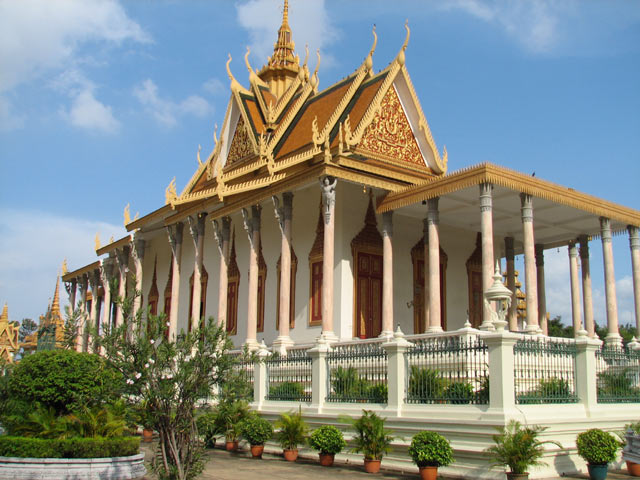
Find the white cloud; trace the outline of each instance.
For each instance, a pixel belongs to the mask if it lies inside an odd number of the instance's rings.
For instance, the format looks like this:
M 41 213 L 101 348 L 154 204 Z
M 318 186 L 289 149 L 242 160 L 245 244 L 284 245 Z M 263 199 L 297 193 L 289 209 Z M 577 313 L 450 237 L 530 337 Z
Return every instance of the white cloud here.
M 534 52 L 547 52 L 555 47 L 560 37 L 560 29 L 559 24 L 562 16 L 569 12 L 574 11 L 574 2 L 568 0 L 561 2 L 553 0 L 541 0 L 533 2 L 509 2 L 502 0 L 491 0 L 487 1 L 473 0 L 453 0 L 440 4 L 442 8 L 448 10 L 460 10 L 481 20 L 498 26 L 528 49 Z
M 339 32 L 331 22 L 324 0 L 317 1 L 299 1 L 291 3 L 289 9 L 289 20 L 297 52 L 303 61 L 305 53 L 304 47 L 308 44 L 311 53 L 320 48 L 322 56 L 322 64 L 326 66 L 333 63 L 334 59 L 322 50 L 339 38 Z M 241 26 L 248 30 L 251 40 L 252 56 L 261 64 L 253 66 L 259 68 L 273 52 L 272 46 L 277 38 L 277 31 L 282 22 L 282 0 L 250 0 L 237 6 L 238 20 Z M 310 62 L 314 66 L 314 58 L 310 56 Z
M 91 90 L 84 90 L 74 98 L 71 108 L 66 115 L 74 126 L 81 128 L 100 131 L 110 133 L 117 131 L 120 125 L 113 115 L 111 107 L 106 106 L 95 98 Z
M 164 98 L 159 95 L 157 86 L 151 79 L 147 79 L 135 88 L 133 94 L 138 100 L 156 120 L 157 122 L 166 127 L 172 127 L 176 125 L 179 117 L 186 115 L 191 115 L 202 118 L 212 112 L 213 108 L 204 98 L 196 95 L 192 95 L 181 101 L 177 102 Z
M 208 92 L 214 95 L 225 94 L 227 93 L 227 89 L 225 85 L 217 78 L 212 78 L 208 80 L 203 84 L 203 89 Z
M 37 319 L 47 308 L 46 299 L 53 295 L 56 276 L 59 272 L 63 259 L 68 258 L 69 270 L 81 267 L 97 260 L 93 247 L 96 232 L 100 232 L 103 241 L 112 235 L 123 236 L 123 227 L 102 222 L 62 216 L 36 211 L 0 208 L 0 263 L 3 267 L 0 271 L 0 303 L 8 302 L 11 320 L 20 320 L 26 317 Z M 66 296 L 62 291 L 61 300 L 66 302 Z

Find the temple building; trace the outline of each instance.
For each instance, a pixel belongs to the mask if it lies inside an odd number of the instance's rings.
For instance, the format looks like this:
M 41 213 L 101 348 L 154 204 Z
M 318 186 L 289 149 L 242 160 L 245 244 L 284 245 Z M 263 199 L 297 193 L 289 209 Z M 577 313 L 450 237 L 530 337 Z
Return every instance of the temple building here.
M 0 318 L 0 362 L 13 363 L 15 354 L 19 351 L 18 338 L 19 340 L 19 326 L 17 322 L 13 322 L 9 320 L 8 309 L 7 303 L 5 303 Z
M 115 278 L 118 296 L 141 290 L 136 306 L 167 314 L 172 336 L 210 315 L 226 327 L 235 344 L 255 348 L 260 340 L 279 346 L 311 342 L 320 335 L 331 341 L 390 335 L 396 325 L 409 334 L 460 329 L 468 319 L 473 327 L 492 330 L 482 303 L 483 293 L 491 284 L 495 259 L 505 262 L 509 290 L 516 291 L 514 256 L 524 254 L 525 306 L 514 300 L 509 316 L 510 329 L 518 331 L 518 311 L 526 311 L 526 332 L 546 334 L 544 250 L 568 245 L 574 322 L 594 335 L 589 249 L 594 238 L 602 242 L 604 253 L 608 344 L 620 344 L 611 240 L 612 233 L 629 231 L 637 321 L 640 314 L 640 212 L 551 182 L 485 162 L 449 173 L 446 149 L 438 150 L 404 61 L 410 30 L 395 59 L 379 73 L 374 73 L 373 60 L 377 39 L 374 28 L 372 48 L 355 71 L 337 83 L 320 91 L 318 73 L 320 54 L 312 72 L 307 51 L 302 63 L 295 52 L 286 3 L 273 54 L 262 68 L 254 71 L 247 52 L 243 61 L 250 75 L 246 87 L 233 75 L 230 55 L 227 64 L 231 95 L 215 148 L 199 166 L 179 195 L 174 181 L 167 187 L 164 206 L 134 221 L 125 210 L 126 236 L 96 248 L 99 260 L 63 276 L 73 305 L 78 291 L 91 323 L 123 321 L 106 284 Z M 582 273 L 577 272 L 579 254 Z

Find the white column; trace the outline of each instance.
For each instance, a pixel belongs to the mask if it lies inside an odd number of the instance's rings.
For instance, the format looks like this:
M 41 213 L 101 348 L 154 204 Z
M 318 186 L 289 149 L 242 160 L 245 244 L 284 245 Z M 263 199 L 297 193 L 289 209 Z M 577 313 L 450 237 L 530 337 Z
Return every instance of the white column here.
M 382 309 L 382 330 L 379 337 L 393 337 L 393 331 L 394 314 L 393 309 L 393 217 L 393 211 L 383 212 L 383 224 L 382 228 L 383 246 L 383 274 Z
M 632 263 L 632 270 L 633 286 L 635 307 L 636 329 L 636 336 L 640 336 L 640 230 L 638 226 L 629 225 L 628 228 L 630 246 Z
M 252 407 L 259 411 L 266 398 L 268 392 L 267 377 L 267 371 L 265 359 L 270 353 L 263 340 L 261 344 L 256 344 L 256 348 L 257 350 L 254 362 L 254 399 Z
M 334 331 L 333 318 L 334 258 L 335 211 L 335 191 L 337 183 L 337 179 L 327 176 L 320 179 L 322 191 L 323 212 L 325 225 L 324 224 L 323 263 L 322 298 L 322 336 L 329 341 L 337 341 L 338 339 Z
M 533 208 L 531 195 L 521 193 L 521 212 L 523 228 L 524 258 L 525 256 L 525 278 L 527 317 L 527 333 L 533 334 L 537 334 L 541 332 L 538 321 L 538 310 L 537 277 L 535 263 L 533 219 Z
M 570 277 L 571 295 L 572 319 L 574 330 L 574 335 L 577 339 L 579 333 L 582 329 L 580 304 L 580 300 L 578 274 L 578 264 L 577 260 L 578 254 L 576 243 L 572 241 L 569 244 L 568 249 L 570 264 Z
M 143 261 L 145 250 L 145 240 L 140 237 L 141 236 L 137 232 L 132 243 L 132 251 L 131 249 L 135 273 L 135 295 L 133 303 L 133 315 L 135 316 L 141 308 L 142 300 L 143 267 Z
M 226 216 L 221 219 L 222 228 L 217 220 L 213 220 L 214 230 L 214 234 L 216 238 L 220 255 L 219 285 L 218 304 L 218 316 L 217 321 L 219 326 L 226 328 L 228 284 L 228 266 L 230 250 L 230 227 L 231 221 L 230 217 Z
M 490 288 L 493 283 L 494 265 L 493 234 L 492 207 L 492 195 L 493 185 L 489 183 L 484 183 L 479 185 L 480 194 L 481 226 L 482 260 L 482 292 L 483 298 L 486 291 Z M 495 330 L 491 320 L 491 314 L 485 311 L 483 306 L 483 319 L 480 330 Z
M 65 291 L 66 290 L 68 295 L 70 308 L 72 312 L 74 311 L 76 307 L 75 303 L 76 299 L 76 279 L 72 279 L 72 280 L 64 283 L 65 287 Z
M 612 247 L 612 238 L 610 224 L 610 220 L 605 217 L 600 217 L 602 247 L 603 251 L 605 286 L 606 308 L 607 315 L 608 333 L 605 339 L 606 345 L 618 346 L 622 346 L 622 340 L 618 330 L 618 318 L 615 279 L 613 254 Z
M 597 400 L 597 377 L 595 374 L 597 366 L 596 363 L 596 351 L 601 347 L 602 341 L 588 338 L 586 330 L 580 330 L 576 338 L 576 347 L 577 351 L 575 363 L 576 385 L 575 390 L 579 400 L 584 405 L 588 412 L 592 407 L 598 407 Z
M 430 319 L 429 332 L 442 332 L 441 319 L 440 290 L 440 281 L 439 234 L 438 227 L 439 221 L 438 204 L 439 198 L 428 199 L 427 225 L 428 223 L 429 251 L 428 278 L 429 286 L 429 301 Z
M 505 237 L 505 248 L 507 277 L 507 288 L 515 294 L 516 289 L 515 282 L 515 262 L 514 239 L 513 237 Z M 518 331 L 517 306 L 517 300 L 514 295 L 513 299 L 510 305 L 507 316 L 508 326 L 509 330 L 513 332 Z
M 519 337 L 511 332 L 501 331 L 484 336 L 483 339 L 488 348 L 489 364 L 489 411 L 504 412 L 508 415 L 510 411 L 515 411 L 514 360 L 513 348 Z
M 129 246 L 125 246 L 115 251 L 119 274 L 118 299 L 116 314 L 116 326 L 118 327 L 124 323 L 124 314 L 122 304 L 126 296 L 126 283 L 128 270 L 129 252 Z
M 179 298 L 180 284 L 181 262 L 182 245 L 183 237 L 183 223 L 179 223 L 172 225 L 166 227 L 170 246 L 173 254 L 171 297 L 169 317 L 169 340 L 175 340 L 178 332 L 178 316 Z
M 89 273 L 88 280 L 91 290 L 92 296 L 92 300 L 89 317 L 88 324 L 92 326 L 92 329 L 95 329 L 95 334 L 97 335 L 99 331 L 99 320 L 97 317 L 97 308 L 99 300 L 98 290 L 100 285 L 100 272 L 98 268 L 94 271 Z M 86 342 L 84 344 L 84 351 L 95 351 L 93 347 L 94 338 L 90 333 L 88 328 L 85 331 Z
M 423 332 L 427 332 L 430 325 L 430 310 L 429 277 L 429 236 L 428 231 L 429 231 L 427 218 L 423 218 L 423 253 L 424 263 L 423 270 L 424 268 L 423 296 L 423 314 L 421 330 Z
M 579 237 L 580 247 L 579 251 L 581 260 L 582 286 L 584 317 L 585 327 L 588 333 L 589 338 L 594 338 L 595 334 L 595 326 L 593 314 L 592 292 L 590 272 L 589 249 L 589 239 L 587 235 L 582 235 Z
M 200 320 L 205 313 L 200 311 L 202 294 L 202 288 L 201 283 L 203 263 L 204 245 L 204 234 L 206 213 L 199 213 L 196 218 L 191 216 L 187 217 L 190 233 L 194 243 L 195 256 L 194 263 L 193 288 L 193 292 L 191 308 L 191 328 L 196 330 L 199 326 Z
M 400 416 L 404 404 L 406 393 L 405 382 L 406 384 L 406 369 L 405 352 L 413 345 L 405 339 L 403 334 L 399 327 L 398 327 L 394 335 L 380 346 L 387 352 L 388 358 L 388 382 L 387 380 L 388 389 L 387 404 L 390 409 L 395 410 L 396 416 Z
M 548 333 L 546 299 L 545 275 L 544 272 L 544 246 L 541 244 L 536 244 L 535 247 L 536 271 L 538 300 L 538 322 L 543 335 L 548 335 Z
M 108 258 L 100 260 L 100 274 L 104 292 L 102 314 L 102 322 L 103 328 L 106 326 L 109 330 L 112 326 L 110 322 L 111 316 L 111 282 L 113 270 L 113 257 L 108 257 Z
M 250 219 L 246 209 L 242 209 L 244 227 L 248 235 L 250 245 L 249 254 L 248 304 L 247 309 L 247 336 L 244 344 L 251 350 L 257 349 L 259 345 L 257 341 L 257 321 L 258 279 L 258 256 L 260 241 L 261 213 L 261 207 L 258 205 L 251 206 L 252 212 Z
M 312 360 L 312 395 L 311 408 L 318 413 L 322 413 L 323 407 L 326 399 L 328 382 L 327 355 L 330 350 L 330 346 L 323 336 L 319 336 L 316 341 L 315 347 L 309 350 L 308 353 Z
M 280 272 L 279 311 L 279 335 L 273 344 L 281 354 L 286 355 L 286 347 L 294 344 L 289 335 L 290 324 L 289 326 L 291 298 L 291 243 L 292 221 L 292 211 L 293 193 L 286 191 L 283 195 L 283 204 L 280 208 L 278 199 L 275 195 L 273 198 L 276 217 L 281 231 L 281 249 Z
M 76 351 L 86 351 L 86 344 L 84 340 L 85 336 L 87 317 L 86 306 L 87 296 L 88 278 L 86 274 L 79 276 L 77 281 L 81 296 L 81 304 L 80 309 L 81 313 L 78 319 L 77 329 L 76 346 Z

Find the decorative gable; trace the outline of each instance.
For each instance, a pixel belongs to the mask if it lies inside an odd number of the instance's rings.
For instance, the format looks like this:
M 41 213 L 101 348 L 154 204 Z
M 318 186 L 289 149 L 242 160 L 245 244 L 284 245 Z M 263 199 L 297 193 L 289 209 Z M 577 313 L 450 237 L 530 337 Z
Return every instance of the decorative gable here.
M 378 110 L 373 119 L 365 131 L 357 149 L 364 154 L 368 154 L 373 157 L 389 161 L 398 164 L 406 164 L 428 170 L 415 137 L 395 89 L 391 86 L 385 95 Z
M 240 116 L 236 126 L 236 129 L 232 140 L 227 158 L 226 166 L 246 158 L 254 153 L 244 120 L 242 116 Z

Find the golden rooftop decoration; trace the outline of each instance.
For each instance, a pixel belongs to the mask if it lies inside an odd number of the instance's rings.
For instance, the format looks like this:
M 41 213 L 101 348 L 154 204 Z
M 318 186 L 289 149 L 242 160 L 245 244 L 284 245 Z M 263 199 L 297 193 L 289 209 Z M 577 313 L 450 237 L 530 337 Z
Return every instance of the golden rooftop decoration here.
M 130 210 L 130 205 L 129 203 L 125 206 L 124 210 L 123 215 L 124 213 L 124 226 L 125 226 L 129 223 L 131 223 Z
M 0 319 L 0 359 L 4 359 L 7 363 L 12 363 L 14 354 L 18 351 L 19 347 L 18 340 L 19 328 L 15 323 L 9 321 L 8 310 L 8 304 L 5 302 Z
M 67 258 L 63 259 L 62 265 L 61 267 L 62 275 L 64 275 L 69 272 L 68 271 Z
M 166 189 L 165 194 L 165 205 L 170 204 L 177 198 L 176 183 L 176 177 L 174 177 L 169 184 Z
M 99 235 L 99 233 L 96 233 L 94 242 L 95 244 L 94 246 L 96 251 L 100 249 L 101 247 L 101 243 Z

